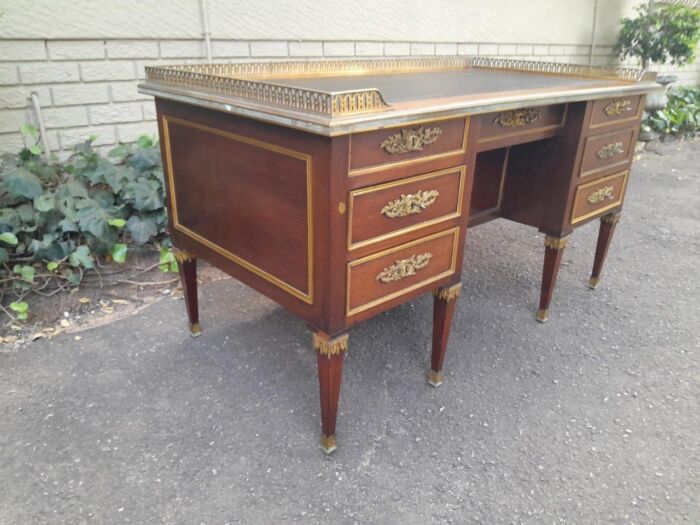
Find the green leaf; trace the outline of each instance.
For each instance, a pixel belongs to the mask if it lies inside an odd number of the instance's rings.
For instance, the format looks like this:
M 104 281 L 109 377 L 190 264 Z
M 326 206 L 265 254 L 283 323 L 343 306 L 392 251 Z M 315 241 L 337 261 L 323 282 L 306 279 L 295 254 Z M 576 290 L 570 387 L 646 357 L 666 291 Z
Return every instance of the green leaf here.
M 43 193 L 41 181 L 36 175 L 23 168 L 18 168 L 5 176 L 3 184 L 5 188 L 12 198 L 20 198 L 33 199 Z
M 131 146 L 127 144 L 121 144 L 108 152 L 108 157 L 114 158 L 118 158 L 122 159 L 131 154 L 132 150 Z
M 70 284 L 76 285 L 80 284 L 81 278 L 80 279 L 80 274 L 71 270 L 69 270 L 67 274 L 67 279 Z
M 9 255 L 8 251 L 4 248 L 0 247 L 0 263 L 5 263 L 9 261 Z
M 59 265 L 58 263 L 54 261 L 51 261 L 47 263 L 47 269 L 52 272 L 56 270 L 57 269 Z
M 40 155 L 45 151 L 35 144 L 33 146 L 29 146 L 29 151 L 31 151 L 32 155 Z
M 138 147 L 141 148 L 152 148 L 154 145 L 154 139 L 152 136 L 146 135 L 141 135 L 138 139 Z
M 122 243 L 114 244 L 111 250 L 111 255 L 113 260 L 118 263 L 123 263 L 126 261 L 127 251 L 127 245 Z
M 27 302 L 23 301 L 13 302 L 9 305 L 12 310 L 17 313 L 17 318 L 20 320 L 26 320 L 28 317 L 28 310 L 29 306 Z
M 158 184 L 149 184 L 148 180 L 141 176 L 136 182 L 133 182 L 128 185 L 129 190 L 133 192 L 134 202 L 134 207 L 139 211 L 152 211 L 163 207 L 164 204 L 158 190 Z
M 142 218 L 136 215 L 132 215 L 126 223 L 126 229 L 131 237 L 138 245 L 142 245 L 148 242 L 158 234 L 158 227 L 155 219 L 150 217 Z
M 37 139 L 39 134 L 38 129 L 33 125 L 29 123 L 23 123 L 20 127 L 20 133 L 23 135 L 30 136 L 35 139 Z
M 0 241 L 10 245 L 17 245 L 18 241 L 18 240 L 15 234 L 11 232 L 6 232 L 1 234 L 0 235 Z
M 107 221 L 109 225 L 120 229 L 124 227 L 126 225 L 126 221 L 123 219 L 117 218 L 115 219 L 110 219 Z
M 55 198 L 53 194 L 49 193 L 45 193 L 34 198 L 34 206 L 38 211 L 43 212 L 48 212 L 54 209 L 55 205 Z
M 109 227 L 108 220 L 113 218 L 95 199 L 84 199 L 79 205 L 81 206 L 76 215 L 77 221 L 81 229 L 90 233 L 99 239 L 106 239 Z
M 172 248 L 162 247 L 160 251 L 159 268 L 161 272 L 178 272 L 179 270 L 178 264 L 174 256 Z
M 88 246 L 84 245 L 80 246 L 70 255 L 69 260 L 70 264 L 75 267 L 82 266 L 87 269 L 91 269 L 94 268 L 94 260 L 91 254 Z
M 37 270 L 32 266 L 26 265 L 22 265 L 16 264 L 13 269 L 13 272 L 19 274 L 22 280 L 26 281 L 28 283 L 34 284 L 34 277 Z

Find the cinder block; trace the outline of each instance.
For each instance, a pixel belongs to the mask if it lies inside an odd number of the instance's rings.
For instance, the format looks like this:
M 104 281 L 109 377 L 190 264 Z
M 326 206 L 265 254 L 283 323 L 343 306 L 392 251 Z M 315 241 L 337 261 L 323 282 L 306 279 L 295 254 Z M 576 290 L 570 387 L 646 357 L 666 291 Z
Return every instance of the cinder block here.
M 564 55 L 564 46 L 560 45 L 550 45 L 549 48 L 549 54 L 552 55 Z
M 157 136 L 157 126 L 155 121 L 150 121 L 148 122 L 143 122 L 131 124 L 122 124 L 117 126 L 118 140 L 121 142 L 136 142 L 140 136 L 143 135 Z
M 20 65 L 20 71 L 21 79 L 23 84 L 49 84 L 65 82 L 76 82 L 80 78 L 77 64 L 71 63 L 31 63 Z
M 515 55 L 516 53 L 516 45 L 514 44 L 499 44 L 498 47 L 498 55 L 506 56 L 509 55 Z
M 258 41 L 250 43 L 250 47 L 251 55 L 255 57 L 273 57 L 288 56 L 288 45 L 286 41 Z
M 430 43 L 411 43 L 411 48 L 410 55 L 435 55 L 435 45 Z
M 15 64 L 0 64 L 0 85 L 11 85 L 19 83 L 18 68 Z
M 87 84 L 68 84 L 52 86 L 53 104 L 57 106 L 76 105 L 98 103 L 105 103 L 109 101 L 108 84 L 92 83 Z
M 59 134 L 60 138 L 60 142 L 62 149 L 66 150 L 70 149 L 86 140 L 91 136 L 96 135 L 96 140 L 92 143 L 97 146 L 116 143 L 114 126 L 93 126 L 91 127 L 85 127 L 60 130 Z
M 289 42 L 288 47 L 290 56 L 301 57 L 318 57 L 323 56 L 323 46 L 322 42 Z
M 457 55 L 457 44 L 447 43 L 440 43 L 435 45 L 435 55 Z
M 384 54 L 387 56 L 407 56 L 411 54 L 411 44 L 404 42 L 386 42 L 384 45 Z
M 14 86 L 12 87 L 0 87 L 0 109 L 12 109 L 23 108 L 32 104 L 30 98 L 32 92 L 37 93 L 41 107 L 51 106 L 51 95 L 48 86 Z
M 479 55 L 494 56 L 498 54 L 498 44 L 479 44 Z
M 143 120 L 143 116 L 141 108 L 141 103 L 137 102 L 123 103 L 100 105 L 93 105 L 89 107 L 90 117 L 90 124 L 95 125 L 126 122 L 134 122 Z
M 47 57 L 45 44 L 43 40 L 0 40 L 0 61 L 22 61 L 45 60 Z
M 2 114 L 2 118 L 0 118 L 0 133 L 13 133 L 18 132 L 22 124 L 30 121 L 33 113 L 32 111 L 25 109 L 9 109 L 7 110 L 3 110 Z
M 384 44 L 380 42 L 356 42 L 355 45 L 355 56 L 382 56 L 384 53 Z
M 48 128 L 62 128 L 88 125 L 87 112 L 85 106 L 70 106 L 72 107 L 49 108 L 43 108 L 42 110 L 45 126 Z
M 150 96 L 142 94 L 137 91 L 137 82 L 116 82 L 111 84 L 112 101 L 117 102 L 122 102 L 144 100 L 153 99 Z
M 324 55 L 332 57 L 336 56 L 354 56 L 355 51 L 355 47 L 353 42 L 323 42 L 323 49 Z
M 216 40 L 212 42 L 212 55 L 215 57 L 245 57 L 250 56 L 250 48 L 248 42 Z
M 204 43 L 200 40 L 160 40 L 160 56 L 163 58 L 200 58 L 205 56 Z
M 135 70 L 134 63 L 130 61 L 107 61 L 91 63 L 89 62 L 80 64 L 83 81 L 106 81 L 135 79 Z
M 458 44 L 458 55 L 471 55 L 473 56 L 478 55 L 478 44 Z
M 534 45 L 518 44 L 516 47 L 516 54 L 520 56 L 531 55 L 532 55 L 534 50 Z
M 108 40 L 106 43 L 106 49 L 107 55 L 110 59 L 119 58 L 157 58 L 159 55 L 158 41 L 140 40 Z
M 143 117 L 144 121 L 154 120 L 157 118 L 155 105 L 153 101 L 142 103 Z
M 162 65 L 172 63 L 172 60 L 168 61 L 160 60 L 149 60 L 145 61 L 136 61 L 135 64 L 137 76 L 137 79 L 146 79 L 145 69 L 146 67 Z
M 536 55 L 542 56 L 550 54 L 549 53 L 549 46 L 547 45 L 534 45 L 533 48 L 533 54 Z
M 48 52 L 51 60 L 78 60 L 101 59 L 105 59 L 104 42 L 101 40 L 88 40 L 84 41 L 78 40 L 70 40 L 66 41 L 48 41 Z

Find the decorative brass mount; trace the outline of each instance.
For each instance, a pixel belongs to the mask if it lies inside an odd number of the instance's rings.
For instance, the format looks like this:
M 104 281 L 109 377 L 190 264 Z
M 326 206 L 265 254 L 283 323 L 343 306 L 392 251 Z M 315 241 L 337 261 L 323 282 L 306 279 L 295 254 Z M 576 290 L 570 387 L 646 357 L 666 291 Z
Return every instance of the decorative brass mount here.
M 430 252 L 420 254 L 416 254 L 406 259 L 400 259 L 395 261 L 395 263 L 385 268 L 376 276 L 376 280 L 386 283 L 397 281 L 416 274 L 417 271 L 427 266 L 433 256 Z
M 568 236 L 560 238 L 546 235 L 544 241 L 545 248 L 557 250 L 563 249 L 567 246 L 568 242 Z
M 439 288 L 433 291 L 433 295 L 437 298 L 447 302 L 454 300 L 458 298 L 461 292 L 462 285 L 463 284 L 459 283 L 452 286 L 445 288 Z
M 590 204 L 596 204 L 602 202 L 606 199 L 612 200 L 614 197 L 613 190 L 614 192 L 614 186 L 605 186 L 596 190 L 589 195 L 587 199 Z
M 188 262 L 194 260 L 194 256 L 188 252 L 184 250 L 173 247 L 173 254 L 175 258 L 178 263 L 183 263 Z
M 611 116 L 616 116 L 632 110 L 631 103 L 630 99 L 615 99 L 603 108 L 606 115 Z
M 436 142 L 443 130 L 438 127 L 426 128 L 422 126 L 415 129 L 410 129 L 406 128 L 397 133 L 391 135 L 381 142 L 379 147 L 389 154 L 398 154 L 419 151 Z
M 438 190 L 432 190 L 426 191 L 420 190 L 414 194 L 402 194 L 400 198 L 390 202 L 379 212 L 389 218 L 405 217 L 409 215 L 420 213 L 429 206 L 433 204 L 439 195 Z
M 622 140 L 617 142 L 611 143 L 606 144 L 597 151 L 596 155 L 600 160 L 608 159 L 616 155 L 624 153 L 624 149 Z
M 349 337 L 347 333 L 333 339 L 329 339 L 317 333 L 313 333 L 313 346 L 318 352 L 321 355 L 329 358 L 342 352 L 347 352 L 348 348 L 348 343 Z
M 536 121 L 540 118 L 540 114 L 539 110 L 531 108 L 522 108 L 499 113 L 494 119 L 493 122 L 503 127 L 515 128 L 522 127 Z

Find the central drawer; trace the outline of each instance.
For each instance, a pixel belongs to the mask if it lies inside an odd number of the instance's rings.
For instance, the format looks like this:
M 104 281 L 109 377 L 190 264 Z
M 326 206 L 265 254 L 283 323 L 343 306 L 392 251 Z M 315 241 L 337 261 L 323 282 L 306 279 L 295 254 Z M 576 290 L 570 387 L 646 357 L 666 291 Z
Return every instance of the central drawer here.
M 457 218 L 461 215 L 463 194 L 466 171 L 465 165 L 443 170 L 351 191 L 348 198 L 348 249 L 351 250 L 426 227 L 435 224 Z
M 459 228 L 455 227 L 354 261 L 347 264 L 346 315 L 351 316 L 380 305 L 398 297 L 407 295 L 451 275 L 456 271 L 457 250 L 459 238 Z

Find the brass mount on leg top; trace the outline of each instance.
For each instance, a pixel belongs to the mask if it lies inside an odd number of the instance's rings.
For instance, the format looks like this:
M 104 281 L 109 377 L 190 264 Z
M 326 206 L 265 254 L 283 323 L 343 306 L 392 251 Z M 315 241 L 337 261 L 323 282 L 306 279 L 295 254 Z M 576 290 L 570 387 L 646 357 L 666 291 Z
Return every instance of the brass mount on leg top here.
M 433 296 L 444 301 L 449 302 L 458 298 L 461 292 L 462 284 L 458 283 L 454 285 L 449 287 L 442 287 L 433 291 Z
M 313 333 L 313 347 L 319 354 L 328 358 L 338 355 L 348 350 L 348 341 L 349 337 L 347 333 L 332 339 L 324 334 L 318 333 Z
M 563 249 L 567 246 L 568 242 L 568 236 L 562 237 L 557 237 L 546 235 L 544 239 L 544 244 L 545 248 L 550 249 L 559 250 Z
M 180 249 L 176 247 L 173 247 L 173 254 L 175 258 L 178 263 L 183 263 L 191 261 L 195 259 L 194 255 L 184 250 Z

